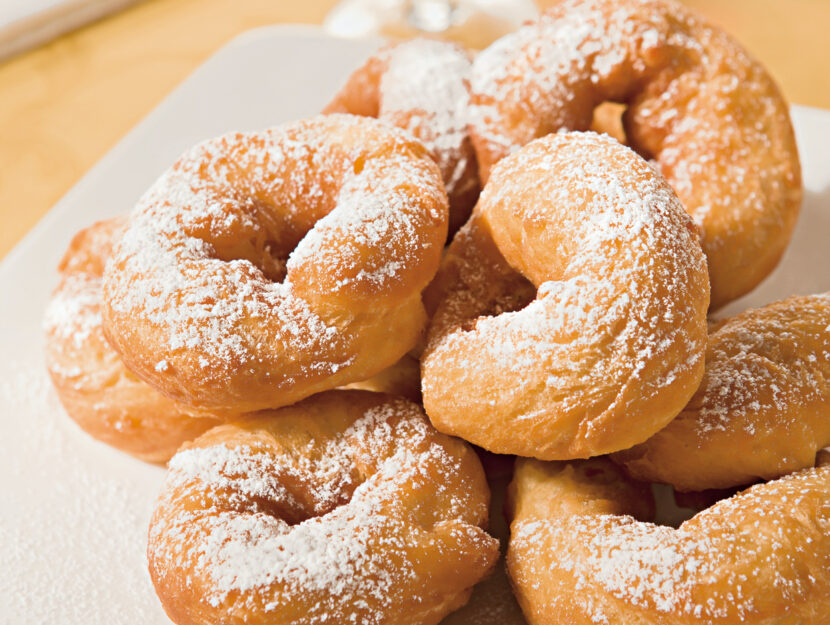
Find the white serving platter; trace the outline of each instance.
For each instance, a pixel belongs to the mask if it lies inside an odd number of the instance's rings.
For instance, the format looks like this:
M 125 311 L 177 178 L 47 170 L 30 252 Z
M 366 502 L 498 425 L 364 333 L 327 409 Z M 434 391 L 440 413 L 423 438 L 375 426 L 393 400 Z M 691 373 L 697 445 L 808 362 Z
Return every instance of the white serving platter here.
M 324 105 L 352 69 L 377 47 L 379 41 L 335 39 L 309 27 L 271 27 L 244 34 L 211 58 L 97 164 L 0 264 L 0 551 L 3 555 L 0 571 L 0 623 L 66 625 L 170 625 L 154 595 L 145 567 L 144 540 L 152 504 L 165 472 L 97 443 L 80 431 L 63 413 L 49 385 L 42 359 L 41 316 L 56 278 L 55 266 L 74 232 L 93 221 L 127 212 L 150 183 L 186 148 L 202 139 L 228 131 L 260 128 L 312 115 Z M 807 189 L 803 211 L 790 249 L 776 272 L 753 293 L 728 307 L 729 313 L 791 295 L 830 290 L 830 112 L 796 107 L 794 113 Z

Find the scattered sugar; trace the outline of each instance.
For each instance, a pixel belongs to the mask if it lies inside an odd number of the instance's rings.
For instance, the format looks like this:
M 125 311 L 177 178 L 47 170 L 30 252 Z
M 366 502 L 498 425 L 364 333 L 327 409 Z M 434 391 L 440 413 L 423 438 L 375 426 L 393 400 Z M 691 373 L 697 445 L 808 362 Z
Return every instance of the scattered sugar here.
M 93 442 L 75 428 L 63 412 L 46 373 L 46 367 L 36 353 L 28 358 L 10 363 L 6 374 L 0 380 L 0 406 L 3 410 L 2 439 L 5 446 L 16 451 L 0 455 L 0 469 L 4 475 L 3 504 L 0 508 L 0 540 L 4 553 L 4 565 L 0 571 L 0 584 L 5 594 L 3 616 L 13 623 L 65 623 L 68 616 L 83 614 L 83 620 L 90 625 L 104 625 L 122 621 L 124 608 L 128 605 L 132 617 L 147 624 L 164 618 L 143 564 L 149 511 L 163 474 L 158 467 L 149 466 Z

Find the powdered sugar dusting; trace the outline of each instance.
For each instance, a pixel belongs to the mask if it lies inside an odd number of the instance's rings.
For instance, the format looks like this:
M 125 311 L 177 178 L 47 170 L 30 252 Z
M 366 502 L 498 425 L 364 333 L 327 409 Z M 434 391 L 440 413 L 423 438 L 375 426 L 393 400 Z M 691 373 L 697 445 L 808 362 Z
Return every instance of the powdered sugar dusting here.
M 475 318 L 488 313 L 470 305 L 464 293 L 450 288 L 433 321 L 425 356 L 423 385 L 428 413 L 439 415 L 430 399 L 441 395 L 451 406 L 476 405 L 483 411 L 503 411 L 530 422 L 577 410 L 587 415 L 576 431 L 556 434 L 565 438 L 588 436 L 605 426 L 605 417 L 622 407 L 622 403 L 657 397 L 668 386 L 682 381 L 700 369 L 704 347 L 703 314 L 707 304 L 704 258 L 690 221 L 669 187 L 644 161 L 611 139 L 590 133 L 551 135 L 529 145 L 498 165 L 478 205 L 490 231 L 512 263 L 538 286 L 536 299 L 520 311 Z M 568 233 L 537 240 L 529 232 Z M 628 385 L 638 384 L 637 397 L 626 398 Z M 446 390 L 444 374 L 455 382 Z M 629 417 L 640 409 L 629 408 Z
M 792 408 L 819 401 L 830 395 L 830 333 L 824 325 L 830 317 L 830 294 L 792 298 L 755 311 L 749 311 L 728 320 L 719 326 L 710 340 L 706 374 L 699 392 L 699 429 L 703 432 L 711 430 L 725 431 L 739 427 L 754 435 L 754 420 L 750 416 L 765 412 L 777 415 L 775 421 L 778 426 Z M 818 444 L 817 448 L 825 447 L 829 440 Z
M 566 128 L 574 130 L 588 129 L 594 106 L 605 100 L 622 97 L 628 94 L 616 93 L 614 80 L 624 68 L 639 77 L 648 70 L 648 57 L 670 44 L 687 43 L 681 32 L 672 33 L 660 11 L 643 9 L 656 3 L 649 0 L 616 4 L 612 9 L 606 0 L 573 0 L 560 3 L 537 20 L 504 37 L 477 56 L 473 64 L 471 87 L 473 93 L 472 118 L 478 149 L 495 160 L 487 159 L 487 166 L 546 132 Z
M 627 139 L 641 154 L 651 156 L 701 228 L 712 277 L 713 306 L 718 306 L 752 289 L 776 263 L 788 241 L 801 201 L 800 166 L 787 106 L 767 71 L 728 35 L 700 19 L 678 3 L 661 0 L 570 0 L 553 5 L 539 20 L 496 42 L 476 58 L 472 72 L 472 134 L 485 179 L 493 164 L 535 138 L 562 129 L 588 129 L 594 108 L 607 100 L 628 104 L 625 120 Z
M 193 447 L 174 456 L 159 509 L 164 510 L 176 492 L 191 492 L 204 501 L 200 509 L 159 518 L 150 530 L 151 558 L 157 569 L 179 568 L 193 571 L 186 583 L 202 587 L 202 601 L 215 607 L 228 601 L 239 601 L 250 608 L 256 604 L 267 612 L 286 613 L 297 600 L 309 610 L 303 615 L 309 623 L 381 623 L 383 611 L 417 586 L 420 573 L 407 556 L 407 545 L 417 540 L 419 517 L 432 518 L 429 524 L 469 515 L 469 499 L 434 481 L 434 476 L 459 472 L 458 459 L 435 440 L 422 414 L 412 403 L 397 401 L 374 407 L 336 436 L 322 440 L 314 437 L 304 446 L 281 447 L 278 439 L 266 447 L 249 445 Z M 402 488 L 414 493 L 431 488 L 442 502 L 432 510 L 408 511 L 401 499 Z
M 68 342 L 78 350 L 86 343 L 91 335 L 100 332 L 102 321 L 100 309 L 100 294 L 101 282 L 99 278 L 82 274 L 66 275 L 61 285 L 50 301 L 44 316 L 44 330 L 55 335 L 60 340 Z
M 378 294 L 409 279 L 414 290 L 423 278 L 411 279 L 442 235 L 439 225 L 445 218 L 446 202 L 429 160 L 415 158 L 404 133 L 360 117 L 328 116 L 256 133 L 232 134 L 200 144 L 184 155 L 141 199 L 105 273 L 105 297 L 110 314 L 104 316 L 118 347 L 122 341 L 141 346 L 131 364 L 150 377 L 161 371 L 187 370 L 217 389 L 227 385 L 231 373 L 270 376 L 275 387 L 296 383 L 297 375 L 327 377 L 351 366 L 349 315 L 298 295 L 296 277 L 312 260 L 318 285 L 301 284 L 304 292 L 345 296 L 368 288 Z M 166 362 L 169 368 L 158 369 L 158 362 Z
M 465 176 L 471 152 L 467 129 L 469 118 L 469 94 L 467 82 L 471 66 L 468 55 L 460 48 L 450 43 L 426 39 L 415 39 L 387 49 L 380 54 L 388 66 L 381 76 L 379 118 L 395 122 L 399 119 L 405 119 L 405 128 L 421 140 L 432 153 L 441 169 L 448 194 L 464 192 L 462 185 L 476 185 L 475 177 Z
M 422 199 L 411 193 L 408 185 L 422 177 L 418 169 L 402 162 L 393 168 L 386 168 L 371 175 L 368 170 L 375 168 L 373 164 L 366 165 L 366 176 L 347 181 L 340 190 L 337 210 L 331 212 L 317 222 L 312 230 L 301 240 L 289 258 L 288 270 L 303 263 L 320 263 L 332 255 L 334 249 L 339 257 L 362 259 L 361 267 L 345 274 L 334 286 L 341 288 L 351 284 L 370 284 L 377 292 L 400 280 L 402 275 L 417 261 L 415 257 L 427 248 L 418 231 L 422 224 L 410 217 L 417 212 Z M 391 241 L 403 246 L 402 254 L 394 255 L 387 253 Z M 432 218 L 440 221 L 436 203 Z
M 213 258 L 215 251 L 209 243 L 191 234 L 190 230 L 204 229 L 218 233 L 228 226 L 240 224 L 258 230 L 252 218 L 224 212 L 221 200 L 209 185 L 201 185 L 195 176 L 205 163 L 216 163 L 214 150 L 230 147 L 220 140 L 214 144 L 203 144 L 184 157 L 178 167 L 161 178 L 140 202 L 116 251 L 114 265 L 130 278 L 124 281 L 112 280 L 108 299 L 113 310 L 126 315 L 141 314 L 151 325 L 164 329 L 168 349 L 174 353 L 184 349 L 197 350 L 206 365 L 255 362 L 258 358 L 258 340 L 239 331 L 243 320 L 253 318 L 260 322 L 278 324 L 284 334 L 283 339 L 298 350 L 311 349 L 321 342 L 337 341 L 337 328 L 328 325 L 311 310 L 307 303 L 293 296 L 289 284 L 265 281 L 261 270 L 248 260 L 224 260 Z M 216 176 L 229 182 L 230 170 L 219 164 Z M 334 370 L 343 363 L 319 363 Z M 268 152 L 258 153 L 259 159 L 268 160 Z
M 804 472 L 754 488 L 721 502 L 675 529 L 636 521 L 630 517 L 603 515 L 580 515 L 559 519 L 525 518 L 514 524 L 511 548 L 521 554 L 523 564 L 518 583 L 540 588 L 534 580 L 553 575 L 566 580 L 566 593 L 543 591 L 541 610 L 577 609 L 594 623 L 610 625 L 620 613 L 619 600 L 628 614 L 645 619 L 663 615 L 675 618 L 691 618 L 696 622 L 771 622 L 781 605 L 800 617 L 817 615 L 827 601 L 826 580 L 809 572 L 827 557 L 826 531 L 830 524 L 827 507 L 823 505 L 830 483 L 830 471 L 826 468 Z
M 670 483 L 683 490 L 729 487 L 752 482 L 759 478 L 772 479 L 793 471 L 813 466 L 817 451 L 830 443 L 830 335 L 825 326 L 830 317 L 830 295 L 822 294 L 789 298 L 758 309 L 747 311 L 718 323 L 710 332 L 704 376 L 700 386 L 684 409 L 669 425 L 647 441 L 619 454 L 616 458 L 637 478 Z

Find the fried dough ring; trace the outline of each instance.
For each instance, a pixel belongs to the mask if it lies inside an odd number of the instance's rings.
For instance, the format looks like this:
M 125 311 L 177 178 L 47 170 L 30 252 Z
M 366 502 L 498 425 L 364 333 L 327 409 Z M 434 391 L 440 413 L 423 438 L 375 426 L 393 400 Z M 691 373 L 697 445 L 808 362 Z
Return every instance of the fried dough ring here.
M 68 415 L 87 433 L 99 440 L 148 462 L 163 462 L 169 459 L 183 442 L 191 440 L 221 422 L 218 417 L 173 401 L 158 393 L 131 373 L 105 339 L 101 324 L 101 276 L 115 240 L 123 231 L 125 219 L 113 219 L 99 222 L 81 231 L 74 237 L 59 266 L 61 281 L 53 293 L 45 315 L 46 360 L 49 373 L 61 402 Z
M 493 452 L 552 459 L 586 457 L 624 449 L 648 438 L 676 416 L 696 389 L 703 375 L 708 287 L 705 259 L 693 227 L 668 184 L 635 153 L 606 136 L 587 133 L 549 135 L 531 143 L 495 167 L 471 220 L 452 242 L 435 283 L 427 293 L 427 306 L 435 309 L 422 362 L 422 388 L 426 412 L 438 430 L 456 435 Z M 536 299 L 517 312 L 498 313 L 526 299 L 528 287 L 524 274 L 536 288 Z
M 750 291 L 774 269 L 789 242 L 801 203 L 802 189 L 799 159 L 787 105 L 768 72 L 731 37 L 677 3 L 666 0 L 570 0 L 550 8 L 539 20 L 497 41 L 474 59 L 471 82 L 473 115 L 470 128 L 484 183 L 496 162 L 530 140 L 561 129 L 582 130 L 589 128 L 595 107 L 606 101 L 622 102 L 628 107 L 623 119 L 628 143 L 644 156 L 652 157 L 702 230 L 712 284 L 713 309 Z
M 372 56 L 350 76 L 342 89 L 324 109 L 325 113 L 346 113 L 374 117 L 410 132 L 426 146 L 439 166 L 449 199 L 449 237 L 467 220 L 479 193 L 478 167 L 468 129 L 469 84 L 468 80 L 471 64 L 469 55 L 463 48 L 451 42 L 417 38 L 384 47 Z
M 639 490 L 607 459 L 594 459 L 588 462 L 566 464 L 519 460 L 511 491 L 514 513 L 507 559 L 511 579 L 530 625 L 594 625 L 612 623 L 619 625 L 780 625 L 786 624 L 823 625 L 830 608 L 830 465 L 810 469 L 748 489 L 694 516 L 676 529 L 636 520 L 648 491 Z
M 227 135 L 204 143 L 187 152 L 140 200 L 104 274 L 104 325 L 108 338 L 130 369 L 164 394 L 193 405 L 238 413 L 289 404 L 320 391 L 365 379 L 394 364 L 416 343 L 427 321 L 420 295 L 437 270 L 446 236 L 447 200 L 437 167 L 421 145 L 401 131 L 369 118 L 330 114 L 260 132 Z
M 710 334 L 705 373 L 700 387 L 680 415 L 646 442 L 616 454 L 614 458 L 635 478 L 668 483 L 683 491 L 721 489 L 773 478 L 814 465 L 817 452 L 830 444 L 830 294 L 789 298 L 759 309 L 747 311 L 718 323 Z
M 400 398 L 363 391 L 331 391 L 252 420 L 217 427 L 185 447 L 170 461 L 170 470 L 150 525 L 148 555 L 151 578 L 167 613 L 179 625 L 240 623 L 265 624 L 359 623 L 363 625 L 433 624 L 468 600 L 472 586 L 488 572 L 498 556 L 498 542 L 481 529 L 487 520 L 488 491 L 482 467 L 474 451 L 465 442 L 441 435 L 432 428 L 418 406 Z

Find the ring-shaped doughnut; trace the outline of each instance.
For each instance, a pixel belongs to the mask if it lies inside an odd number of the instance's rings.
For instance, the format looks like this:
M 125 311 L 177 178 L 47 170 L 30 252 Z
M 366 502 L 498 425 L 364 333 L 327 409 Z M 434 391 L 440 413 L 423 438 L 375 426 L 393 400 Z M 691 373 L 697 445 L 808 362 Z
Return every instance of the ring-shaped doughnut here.
M 621 470 L 605 458 L 579 463 L 547 463 L 519 459 L 511 491 L 513 517 L 507 563 L 513 584 L 529 625 L 596 625 L 612 623 L 622 625 L 782 625 L 787 624 L 822 625 L 830 609 L 830 465 L 813 468 L 756 486 L 721 501 L 674 528 L 640 521 L 650 502 L 648 489 L 626 480 Z
M 495 42 L 475 58 L 471 77 L 472 103 L 471 131 L 484 184 L 494 163 L 532 139 L 562 129 L 587 130 L 597 105 L 610 100 L 628 105 L 623 120 L 629 145 L 655 162 L 702 230 L 712 284 L 713 309 L 752 290 L 776 266 L 789 241 L 801 203 L 802 191 L 799 158 L 786 102 L 768 72 L 727 34 L 671 0 L 569 0 L 551 7 L 540 19 Z
M 817 452 L 830 444 L 830 294 L 789 298 L 758 309 L 747 311 L 717 323 L 710 332 L 704 376 L 701 385 L 683 411 L 663 429 L 647 441 L 613 456 L 634 478 L 671 484 L 681 491 L 720 489 L 771 479 L 802 469 L 814 466 Z
M 403 399 L 364 391 L 331 391 L 256 418 L 215 428 L 181 450 L 170 462 L 170 469 L 150 525 L 148 551 L 150 573 L 157 592 L 170 618 L 179 625 L 210 623 L 283 624 L 352 623 L 364 625 L 433 624 L 468 600 L 472 586 L 487 574 L 498 556 L 498 542 L 481 529 L 487 519 L 489 493 L 481 465 L 470 445 L 435 432 L 418 406 Z
M 422 390 L 426 412 L 438 430 L 456 435 L 493 452 L 552 459 L 586 457 L 625 449 L 650 437 L 678 414 L 698 386 L 703 373 L 707 330 L 708 286 L 706 264 L 694 227 L 667 183 L 638 155 L 607 136 L 590 133 L 552 134 L 531 143 L 496 165 L 472 218 L 451 244 L 433 288 L 427 293 L 428 306 L 435 309 L 422 362 Z M 499 314 L 502 308 L 526 299 L 528 288 L 524 275 L 535 286 L 537 298 L 520 310 Z
M 469 77 L 471 62 L 468 53 L 461 47 L 451 42 L 417 38 L 384 47 L 370 58 L 348 78 L 342 89 L 324 109 L 325 113 L 348 113 L 373 117 L 409 131 L 427 147 L 440 168 L 449 200 L 449 237 L 467 220 L 479 193 L 478 167 L 469 133 Z
M 101 322 L 101 276 L 115 240 L 123 231 L 125 220 L 118 218 L 96 223 L 75 235 L 59 265 L 60 281 L 47 307 L 44 319 L 47 367 L 61 403 L 67 413 L 82 429 L 95 438 L 148 462 L 163 462 L 169 459 L 183 442 L 193 439 L 222 421 L 214 415 L 176 402 L 158 393 L 131 373 L 105 339 Z
M 189 404 L 236 413 L 286 405 L 317 392 L 368 378 L 396 362 L 416 343 L 427 321 L 420 295 L 437 270 L 447 231 L 447 201 L 438 169 L 421 144 L 399 130 L 369 118 L 330 114 L 260 132 L 230 134 L 204 143 L 187 152 L 140 200 L 104 274 L 104 327 L 110 341 L 132 371 L 166 395 Z

